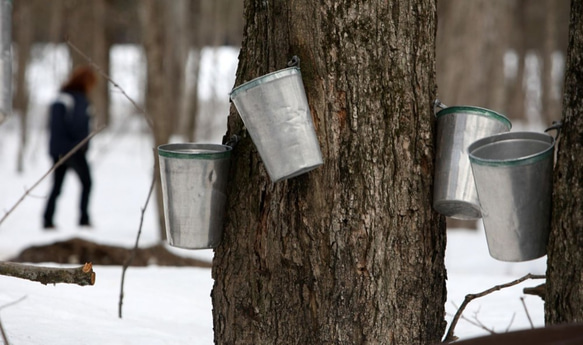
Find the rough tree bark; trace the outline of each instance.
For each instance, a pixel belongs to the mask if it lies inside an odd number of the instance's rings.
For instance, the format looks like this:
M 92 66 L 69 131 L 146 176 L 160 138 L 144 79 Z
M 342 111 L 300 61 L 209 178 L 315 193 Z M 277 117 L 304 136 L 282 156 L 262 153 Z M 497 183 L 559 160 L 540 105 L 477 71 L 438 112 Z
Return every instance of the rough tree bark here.
M 423 0 L 357 2 L 326 0 L 275 1 L 247 0 L 245 4 L 246 27 L 239 62 L 236 84 L 284 67 L 292 55 L 300 56 L 303 79 L 325 162 L 323 166 L 307 174 L 272 185 L 235 109 L 231 107 L 227 137 L 237 133 L 243 137 L 233 152 L 226 221 L 222 244 L 216 249 L 213 265 L 214 288 L 212 292 L 215 344 L 427 344 L 438 342 L 444 331 L 445 273 L 444 263 L 445 221 L 431 209 L 433 165 L 435 70 L 436 2 Z
M 545 319 L 548 324 L 583 322 L 583 243 L 583 90 L 581 86 L 583 82 L 583 0 L 573 0 L 571 6 L 570 30 L 563 104 L 563 125 L 554 176 L 553 215 L 551 234 L 548 247 L 547 288 L 545 302 Z

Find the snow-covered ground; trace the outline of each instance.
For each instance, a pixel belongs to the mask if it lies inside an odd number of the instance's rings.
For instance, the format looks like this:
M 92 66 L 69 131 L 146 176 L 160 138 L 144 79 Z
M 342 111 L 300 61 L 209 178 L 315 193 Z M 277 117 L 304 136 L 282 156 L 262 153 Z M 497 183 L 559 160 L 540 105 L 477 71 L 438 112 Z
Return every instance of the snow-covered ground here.
M 209 269 L 160 267 L 130 268 L 126 274 L 123 318 L 119 320 L 117 313 L 121 275 L 121 267 L 95 266 L 96 284 L 90 287 L 64 285 L 48 286 L 15 278 L 0 276 L 0 320 L 12 345 L 114 344 L 213 344 L 213 335 L 210 293 L 213 283 Z M 144 125 L 140 117 L 132 117 L 123 131 L 114 126 L 95 137 L 91 144 L 90 155 L 94 184 L 91 205 L 93 228 L 87 231 L 76 227 L 79 184 L 73 173 L 67 176 L 57 209 L 56 222 L 59 231 L 45 233 L 41 228 L 41 216 L 50 185 L 50 177 L 41 183 L 0 225 L 0 260 L 8 259 L 30 245 L 50 243 L 76 236 L 103 243 L 127 246 L 133 246 L 140 221 L 141 210 L 146 200 L 153 167 L 152 142 L 143 129 Z M 483 228 L 477 230 L 449 230 L 446 258 L 448 273 L 448 299 L 446 306 L 449 321 L 466 294 L 480 292 L 493 286 L 514 280 L 528 273 L 545 274 L 546 258 L 523 263 L 506 263 L 493 260 L 488 254 Z M 16 174 L 16 155 L 18 147 L 18 126 L 15 116 L 0 126 L 0 219 L 51 166 L 46 150 L 47 134 L 42 128 L 31 129 L 30 142 L 26 149 L 24 173 Z M 539 285 L 542 281 L 529 281 L 473 301 L 464 314 L 468 318 L 498 332 L 528 328 L 530 324 L 521 297 L 535 326 L 543 326 L 543 303 L 538 297 L 522 295 L 523 287 Z M 212 52 L 210 61 L 219 61 L 202 65 L 209 78 L 203 77 L 202 83 L 219 78 L 225 82 L 220 86 L 205 86 L 204 90 L 215 87 L 226 108 L 227 94 L 233 83 L 238 52 L 232 48 Z M 114 64 L 113 78 L 131 93 L 138 89 L 139 74 L 124 75 L 118 64 L 128 63 L 123 57 L 139 60 L 139 54 L 121 50 L 117 52 L 121 57 Z M 150 245 L 158 241 L 154 208 L 151 204 L 145 213 L 141 245 Z M 462 339 L 487 334 L 485 330 L 461 319 L 455 333 Z M 56 90 L 58 82 L 46 82 L 47 88 L 36 98 L 39 110 Z M 193 251 L 172 249 L 178 253 L 211 261 L 213 253 L 209 250 Z M 28 79 L 53 80 L 44 74 L 61 70 L 51 64 Z M 226 128 L 226 112 L 214 119 L 218 128 Z M 220 142 L 223 131 L 214 131 L 207 141 Z M 124 108 L 122 98 L 113 107 Z M 25 297 L 17 304 L 1 308 L 5 305 Z

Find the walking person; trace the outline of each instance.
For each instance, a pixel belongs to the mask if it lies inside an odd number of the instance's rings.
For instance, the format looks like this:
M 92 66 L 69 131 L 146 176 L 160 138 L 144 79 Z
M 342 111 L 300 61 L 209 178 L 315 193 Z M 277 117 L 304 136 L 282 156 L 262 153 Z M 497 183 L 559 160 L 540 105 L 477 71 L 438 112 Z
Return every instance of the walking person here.
M 54 164 L 55 164 L 81 141 L 88 136 L 90 132 L 91 104 L 88 98 L 88 94 L 95 87 L 97 80 L 96 74 L 90 66 L 83 66 L 75 69 L 69 78 L 60 89 L 60 93 L 50 107 L 49 122 L 50 129 L 49 152 Z M 56 229 L 53 220 L 55 212 L 57 199 L 60 194 L 66 172 L 71 169 L 78 175 L 82 188 L 80 203 L 80 210 L 79 226 L 90 226 L 88 207 L 92 181 L 89 166 L 87 162 L 86 155 L 88 144 L 86 144 L 55 169 L 52 189 L 48 199 L 43 217 L 43 229 Z

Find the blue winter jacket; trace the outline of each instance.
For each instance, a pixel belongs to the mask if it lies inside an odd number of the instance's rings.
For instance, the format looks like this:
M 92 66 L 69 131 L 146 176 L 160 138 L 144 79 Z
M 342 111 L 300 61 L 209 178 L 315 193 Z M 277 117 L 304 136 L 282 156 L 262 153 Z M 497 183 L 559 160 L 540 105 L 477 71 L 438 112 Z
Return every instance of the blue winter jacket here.
M 90 104 L 88 99 L 84 93 L 75 91 L 66 91 L 59 94 L 57 98 L 50 106 L 50 135 L 49 152 L 52 157 L 57 159 L 67 153 L 80 142 L 89 135 L 90 125 Z M 87 150 L 88 144 L 79 150 L 84 153 Z

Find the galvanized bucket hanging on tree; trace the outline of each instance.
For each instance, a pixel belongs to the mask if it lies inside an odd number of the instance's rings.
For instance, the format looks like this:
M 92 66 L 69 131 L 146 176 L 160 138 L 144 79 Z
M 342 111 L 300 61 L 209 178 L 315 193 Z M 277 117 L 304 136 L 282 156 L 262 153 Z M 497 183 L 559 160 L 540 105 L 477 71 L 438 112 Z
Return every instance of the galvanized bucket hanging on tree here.
M 225 204 L 227 183 L 230 161 L 231 147 L 227 145 L 183 143 L 160 145 L 158 149 L 166 229 L 169 244 L 176 247 L 191 249 L 199 249 L 212 248 L 218 245 L 221 239 Z
M 481 208 L 488 246 L 490 254 L 495 259 L 514 262 L 532 260 L 545 255 L 550 228 L 551 217 L 552 177 L 555 139 L 551 136 L 541 133 L 523 132 L 505 133 L 481 139 L 471 144 L 468 150 Z
M 232 90 L 230 97 L 235 105 L 256 147 L 270 177 L 273 182 L 291 178 L 307 172 L 323 164 L 319 143 L 314 128 L 303 84 L 299 67 L 288 67 L 262 76 L 245 83 Z
M 511 123 L 505 116 L 488 109 L 470 106 L 459 106 L 445 107 L 437 99 L 436 104 L 444 108 L 437 113 L 437 139 L 433 204 L 434 209 L 443 215 L 454 218 L 468 220 L 481 218 L 480 206 L 473 178 L 467 151 L 467 147 L 476 140 L 495 134 L 510 131 Z
M 0 122 L 1 124 L 12 111 L 12 60 L 11 47 L 12 39 L 11 35 L 12 17 L 12 1 L 8 0 L 0 0 L 0 84 Z

